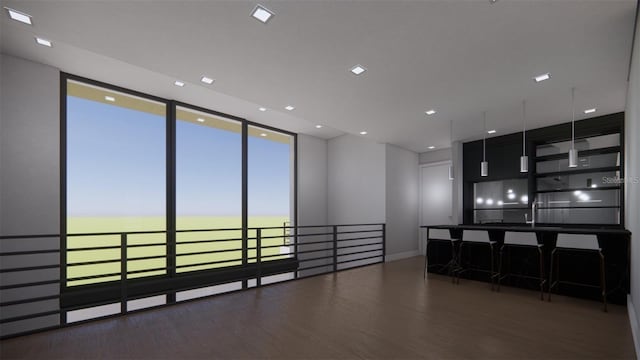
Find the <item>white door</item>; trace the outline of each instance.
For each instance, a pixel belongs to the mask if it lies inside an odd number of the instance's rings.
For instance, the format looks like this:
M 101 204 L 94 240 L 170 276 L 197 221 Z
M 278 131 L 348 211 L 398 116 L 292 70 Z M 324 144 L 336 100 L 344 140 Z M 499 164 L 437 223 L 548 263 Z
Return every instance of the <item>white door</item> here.
M 420 174 L 420 225 L 439 225 L 452 223 L 452 185 L 453 181 L 449 180 L 449 170 L 450 162 L 440 162 L 435 164 L 421 165 Z M 424 254 L 424 242 L 426 238 L 426 230 L 421 230 L 421 238 L 419 246 L 421 254 Z

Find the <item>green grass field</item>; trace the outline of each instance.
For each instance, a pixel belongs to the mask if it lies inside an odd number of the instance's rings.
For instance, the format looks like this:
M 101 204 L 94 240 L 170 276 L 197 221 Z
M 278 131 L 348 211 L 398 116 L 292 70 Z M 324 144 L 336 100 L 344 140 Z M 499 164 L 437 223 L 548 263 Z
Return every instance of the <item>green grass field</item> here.
M 165 217 L 69 217 L 67 224 L 67 279 L 98 275 L 114 274 L 114 275 L 93 279 L 67 281 L 67 287 L 116 280 L 120 280 L 120 249 L 78 250 L 73 249 L 93 247 L 120 246 L 120 235 L 75 236 L 72 234 L 93 233 L 103 233 L 149 231 L 165 231 Z M 221 241 L 241 238 L 241 230 L 210 231 L 178 233 L 176 238 L 177 266 L 177 272 L 184 272 L 230 266 L 240 264 L 241 252 L 241 240 Z M 154 244 L 150 246 L 130 247 L 127 251 L 128 259 L 166 255 L 166 236 L 163 232 L 157 234 L 132 234 L 127 237 L 127 245 L 135 245 Z M 176 218 L 178 230 L 223 229 L 242 227 L 240 217 L 222 217 L 191 216 Z M 165 269 L 155 270 L 166 266 L 166 258 L 131 260 L 127 262 L 128 271 L 141 271 L 131 275 L 127 278 L 133 278 L 166 274 Z M 282 227 L 284 223 L 290 221 L 288 216 L 273 216 L 271 217 L 249 217 L 249 227 Z M 284 229 L 262 230 L 262 236 L 280 236 L 277 238 L 262 240 L 262 246 L 285 245 L 286 238 Z M 285 254 L 286 248 L 275 247 L 262 250 L 262 257 Z M 69 266 L 70 264 L 106 260 L 114 260 L 110 263 Z M 184 255 L 190 253 L 229 250 L 225 252 L 202 254 Z M 248 238 L 255 238 L 256 230 L 249 230 Z M 199 265 L 199 263 L 221 261 L 219 264 Z M 249 240 L 249 248 L 256 246 L 256 240 Z M 255 249 L 248 252 L 249 258 L 256 256 Z M 274 260 L 288 255 L 270 257 L 264 260 Z M 207 240 L 220 240 L 215 242 L 201 242 Z

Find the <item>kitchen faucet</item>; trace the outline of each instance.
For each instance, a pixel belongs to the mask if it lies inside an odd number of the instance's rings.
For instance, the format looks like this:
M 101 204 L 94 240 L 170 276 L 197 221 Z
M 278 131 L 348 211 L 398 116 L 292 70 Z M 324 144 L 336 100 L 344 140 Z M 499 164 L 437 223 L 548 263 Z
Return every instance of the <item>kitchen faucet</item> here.
M 531 224 L 532 227 L 535 227 L 536 217 L 537 204 L 537 200 L 538 199 L 534 198 L 531 209 L 532 216 L 532 220 L 530 222 L 528 219 L 528 215 L 527 213 L 523 214 L 525 215 L 525 223 L 527 224 Z

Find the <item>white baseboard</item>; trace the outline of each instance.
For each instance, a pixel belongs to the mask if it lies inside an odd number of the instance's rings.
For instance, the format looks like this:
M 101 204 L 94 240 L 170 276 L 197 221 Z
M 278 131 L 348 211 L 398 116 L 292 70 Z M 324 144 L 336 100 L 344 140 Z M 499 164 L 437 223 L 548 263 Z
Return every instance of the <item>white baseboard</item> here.
M 385 256 L 385 262 L 388 262 L 407 258 L 414 257 L 420 255 L 419 250 L 414 250 L 405 252 L 388 255 Z
M 631 300 L 631 296 L 627 294 L 627 306 L 629 318 L 630 323 L 632 331 L 632 335 L 634 342 L 636 354 L 636 358 L 640 358 L 640 325 L 638 317 L 633 304 Z

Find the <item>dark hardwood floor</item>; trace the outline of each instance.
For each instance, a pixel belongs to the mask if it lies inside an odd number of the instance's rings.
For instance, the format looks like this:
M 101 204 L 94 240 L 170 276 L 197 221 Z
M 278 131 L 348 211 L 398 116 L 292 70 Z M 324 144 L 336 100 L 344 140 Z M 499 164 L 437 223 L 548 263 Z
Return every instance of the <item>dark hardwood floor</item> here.
M 626 307 L 613 305 L 604 313 L 599 302 L 556 296 L 551 303 L 539 301 L 538 292 L 504 287 L 500 293 L 490 291 L 489 284 L 463 280 L 456 286 L 443 276 L 430 274 L 425 281 L 422 275 L 422 257 L 408 259 L 240 292 L 28 336 L 5 340 L 0 343 L 0 358 L 78 359 L 95 358 L 296 358 L 344 358 L 518 359 L 529 358 L 552 359 L 625 359 L 636 358 Z

